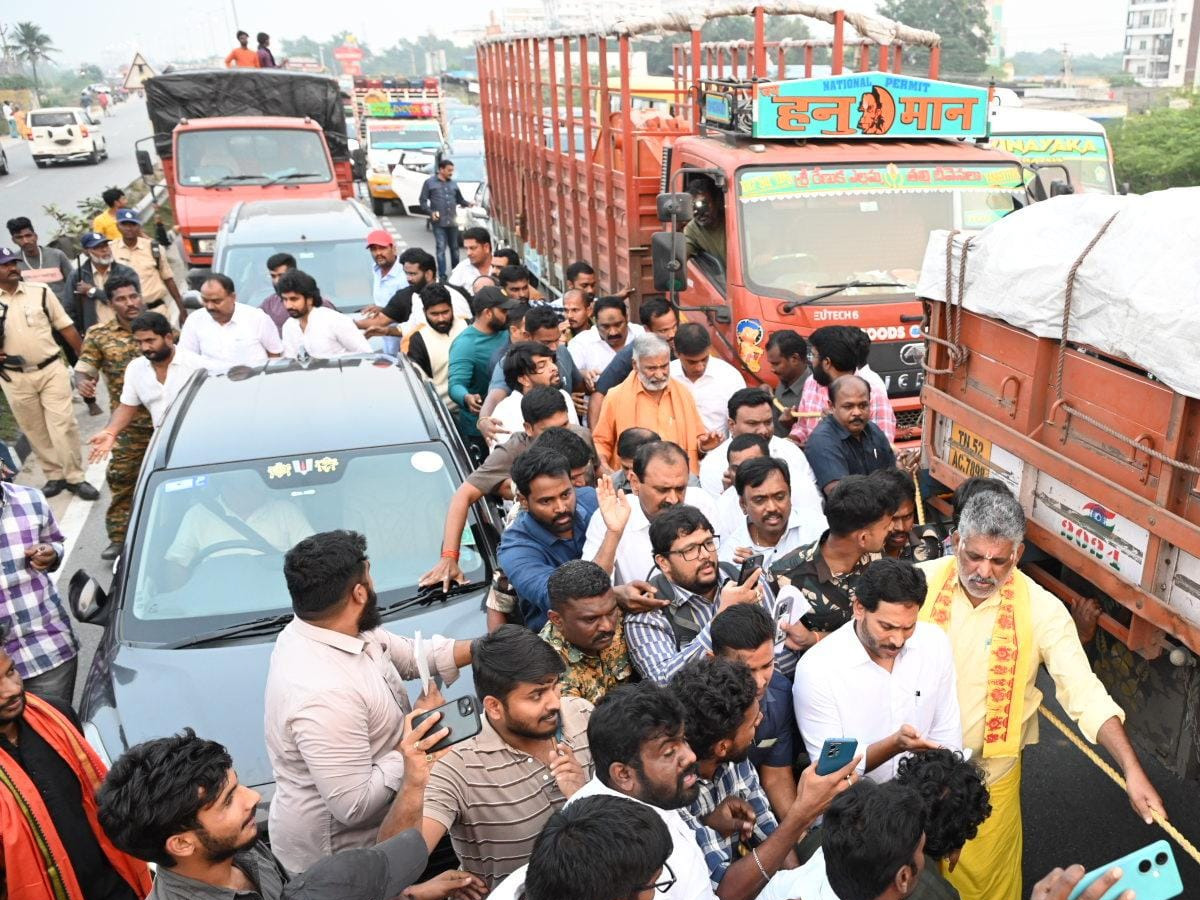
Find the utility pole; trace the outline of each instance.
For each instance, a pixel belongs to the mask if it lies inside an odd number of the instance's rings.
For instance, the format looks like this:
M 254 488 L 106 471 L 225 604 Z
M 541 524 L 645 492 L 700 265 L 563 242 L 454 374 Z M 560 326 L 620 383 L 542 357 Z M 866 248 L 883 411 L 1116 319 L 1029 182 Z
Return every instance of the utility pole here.
M 1071 88 L 1073 81 L 1071 54 L 1069 44 L 1065 43 L 1062 46 L 1062 63 L 1063 85 Z
M 236 0 L 230 0 L 230 5 L 232 10 L 235 30 L 240 30 L 240 22 L 239 22 L 236 4 Z

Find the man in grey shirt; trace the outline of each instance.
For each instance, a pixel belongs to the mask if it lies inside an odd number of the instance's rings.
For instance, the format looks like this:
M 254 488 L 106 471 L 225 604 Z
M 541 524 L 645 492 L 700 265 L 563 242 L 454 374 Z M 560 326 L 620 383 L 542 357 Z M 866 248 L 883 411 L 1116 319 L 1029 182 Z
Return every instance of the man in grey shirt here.
M 21 258 L 18 263 L 18 271 L 22 273 L 23 280 L 44 283 L 50 288 L 61 303 L 66 304 L 67 296 L 67 282 L 74 270 L 70 258 L 60 250 L 39 245 L 39 238 L 29 218 L 17 217 L 7 221 L 7 227 L 14 242 L 20 250 Z
M 346 850 L 321 859 L 301 875 L 293 874 L 281 865 L 259 835 L 254 811 L 261 795 L 240 782 L 224 746 L 197 736 L 190 728 L 177 735 L 148 741 L 131 748 L 116 761 L 100 788 L 98 818 L 109 839 L 126 854 L 157 865 L 154 887 L 146 900 L 219 900 L 253 895 L 265 900 L 389 900 L 402 894 L 413 900 L 443 900 L 456 890 L 482 890 L 481 880 L 461 872 L 448 872 L 416 885 L 429 857 L 423 839 L 413 825 L 421 821 L 422 795 L 434 754 L 427 756 L 427 745 L 445 735 L 435 722 L 429 728 L 417 727 L 407 739 L 406 756 L 411 760 L 410 774 L 422 770 L 392 808 L 379 833 L 380 842 L 370 848 Z

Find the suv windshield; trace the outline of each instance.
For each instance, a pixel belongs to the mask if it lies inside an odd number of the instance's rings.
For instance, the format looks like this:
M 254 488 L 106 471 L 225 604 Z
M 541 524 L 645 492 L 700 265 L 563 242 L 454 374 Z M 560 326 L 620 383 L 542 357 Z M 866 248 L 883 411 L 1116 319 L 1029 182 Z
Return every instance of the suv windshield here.
M 823 302 L 844 303 L 847 297 L 892 297 L 915 289 L 930 232 L 936 229 L 981 229 L 1014 210 L 1013 191 L 1022 189 L 1020 169 L 1009 163 L 989 165 L 890 164 L 743 170 L 738 177 L 738 208 L 742 221 L 744 268 L 747 283 L 762 293 L 791 299 L 816 294 L 818 285 L 834 285 L 853 281 L 898 283 L 910 287 L 852 287 Z
M 1067 135 L 993 134 L 990 140 L 991 146 L 1012 154 L 1027 164 L 1051 164 L 1065 166 L 1077 192 L 1115 193 L 1105 136 L 1096 134 Z M 1043 171 L 1039 176 L 1048 195 L 1051 182 L 1063 180 L 1062 170 L 1056 168 Z
M 150 481 L 137 534 L 143 536 L 133 554 L 123 613 L 123 637 L 137 642 L 168 642 L 263 616 L 290 612 L 291 604 L 283 573 L 283 555 L 294 544 L 312 533 L 342 528 L 358 531 L 366 537 L 373 581 L 382 607 L 416 595 L 418 578 L 441 550 L 442 518 L 456 486 L 451 460 L 443 445 L 432 443 L 365 450 L 306 453 L 295 458 L 246 461 L 211 469 L 159 472 Z M 470 582 L 482 581 L 487 575 L 476 528 L 465 530 L 460 565 Z
M 435 120 L 367 120 L 368 143 L 372 149 L 435 149 L 441 146 L 442 140 L 440 127 Z
M 252 184 L 295 175 L 283 183 L 292 184 L 331 182 L 332 176 L 322 136 L 312 130 L 276 129 L 223 129 L 190 131 L 179 134 L 177 152 L 179 183 L 198 187 L 221 184 Z
M 451 121 L 449 125 L 449 136 L 451 141 L 482 141 L 484 138 L 481 118 L 459 118 Z
M 325 299 L 342 312 L 354 312 L 373 302 L 373 293 L 371 267 L 362 265 L 363 245 L 361 240 L 321 242 L 274 242 L 268 245 L 235 245 L 219 251 L 214 269 L 230 277 L 238 287 L 239 296 L 252 305 L 258 305 L 275 292 L 266 268 L 266 261 L 273 253 L 288 253 L 296 258 L 298 267 L 315 278 Z
M 453 156 L 452 160 L 454 164 L 454 180 L 459 183 L 476 183 L 486 180 L 486 170 L 484 157 L 480 155 L 464 155 L 462 156 Z

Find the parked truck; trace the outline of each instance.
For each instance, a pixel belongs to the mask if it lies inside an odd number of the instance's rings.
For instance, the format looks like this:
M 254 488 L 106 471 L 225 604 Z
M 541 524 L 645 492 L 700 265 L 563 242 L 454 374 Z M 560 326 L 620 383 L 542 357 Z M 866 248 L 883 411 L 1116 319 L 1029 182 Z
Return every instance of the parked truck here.
M 355 77 L 353 86 L 352 101 L 359 140 L 366 154 L 367 184 L 374 213 L 383 216 L 387 202 L 399 202 L 403 213 L 413 211 L 394 190 L 392 172 L 399 166 L 412 171 L 415 177 L 428 177 L 423 168 L 432 165 L 444 147 L 446 139 L 444 98 L 439 80 L 435 78 L 371 78 Z
M 355 195 L 345 119 L 337 81 L 325 76 L 281 70 L 231 69 L 181 72 L 157 76 L 145 81 L 147 108 L 154 134 L 138 142 L 137 161 L 143 176 L 155 175 L 150 152 L 139 145 L 152 140 L 162 166 L 164 181 L 187 263 L 191 266 L 210 266 L 218 228 L 225 214 L 239 201 L 349 198 Z
M 1196 716 L 1200 685 L 1200 371 L 1194 347 L 1198 318 L 1190 241 L 1196 227 L 1196 188 L 1137 197 L 1086 195 L 1053 199 L 1000 224 L 964 247 L 966 235 L 931 235 L 920 285 L 928 322 L 923 457 L 934 480 L 951 489 L 972 475 L 1000 478 L 1021 501 L 1028 519 L 1024 572 L 1073 607 L 1089 598 L 1102 606 L 1099 628 L 1087 647 L 1100 677 L 1128 715 L 1126 726 L 1137 742 L 1175 772 L 1192 781 L 1200 779 L 1200 734 Z
M 935 228 L 981 229 L 1012 211 L 1024 191 L 1021 166 L 1010 155 L 979 145 L 987 139 L 989 89 L 938 82 L 939 36 L 872 15 L 803 6 L 833 28 L 832 40 L 766 42 L 764 8 L 753 9 L 755 41 L 703 45 L 697 19 L 686 43 L 675 48 L 673 86 L 657 85 L 650 103 L 631 73 L 631 39 L 641 33 L 678 29 L 675 17 L 622 22 L 616 33 L 485 38 L 477 49 L 493 218 L 500 240 L 516 247 L 542 280 L 559 289 L 566 266 L 580 258 L 595 266 L 602 292 L 634 287 L 639 296 L 674 292 L 684 315 L 709 325 L 717 352 L 744 372 L 750 384 L 775 382 L 764 357 L 771 331 L 789 329 L 805 333 L 826 324 L 857 324 L 874 339 L 870 365 L 887 382 L 899 423 L 898 440 L 917 436 L 920 418 L 920 308 L 913 293 L 927 234 Z M 726 259 L 704 254 L 682 258 L 688 189 L 700 177 L 717 184 Z M 928 78 L 903 74 L 904 46 L 928 48 Z M 707 19 L 742 14 L 744 4 L 710 7 Z M 828 54 L 827 75 L 817 64 L 818 54 Z

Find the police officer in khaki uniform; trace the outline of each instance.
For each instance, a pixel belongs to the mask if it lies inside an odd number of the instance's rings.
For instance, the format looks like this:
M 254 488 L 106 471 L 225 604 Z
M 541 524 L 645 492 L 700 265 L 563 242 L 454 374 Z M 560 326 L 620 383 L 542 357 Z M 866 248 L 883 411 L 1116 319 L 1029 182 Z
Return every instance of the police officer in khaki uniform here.
M 140 280 L 141 293 L 146 309 L 158 312 L 166 316 L 174 328 L 178 329 L 186 314 L 172 270 L 163 248 L 156 241 L 142 233 L 140 221 L 134 209 L 122 208 L 116 212 L 117 227 L 121 234 L 121 240 L 112 243 L 112 253 L 115 261 L 135 269 Z
M 81 348 L 80 335 L 55 295 L 46 285 L 21 281 L 18 267 L 20 255 L 10 248 L 0 246 L 0 376 L 0 386 L 19 426 L 26 434 L 48 480 L 42 492 L 50 498 L 66 489 L 86 500 L 97 500 L 100 492 L 84 480 L 80 437 L 72 403 L 71 380 L 54 337 L 56 329 L 77 354 Z
M 104 290 L 115 318 L 102 325 L 96 325 L 87 332 L 74 370 L 76 386 L 83 397 L 95 397 L 98 376 L 103 373 L 112 411 L 118 410 L 127 364 L 143 354 L 129 326 L 145 310 L 145 303 L 133 281 L 115 275 L 107 280 Z M 111 543 L 101 554 L 102 559 L 115 559 L 120 553 L 127 532 L 134 490 L 142 460 L 153 432 L 153 424 L 147 409 L 139 406 L 134 418 L 118 437 L 113 447 L 107 475 L 112 497 L 106 516 L 106 529 Z

